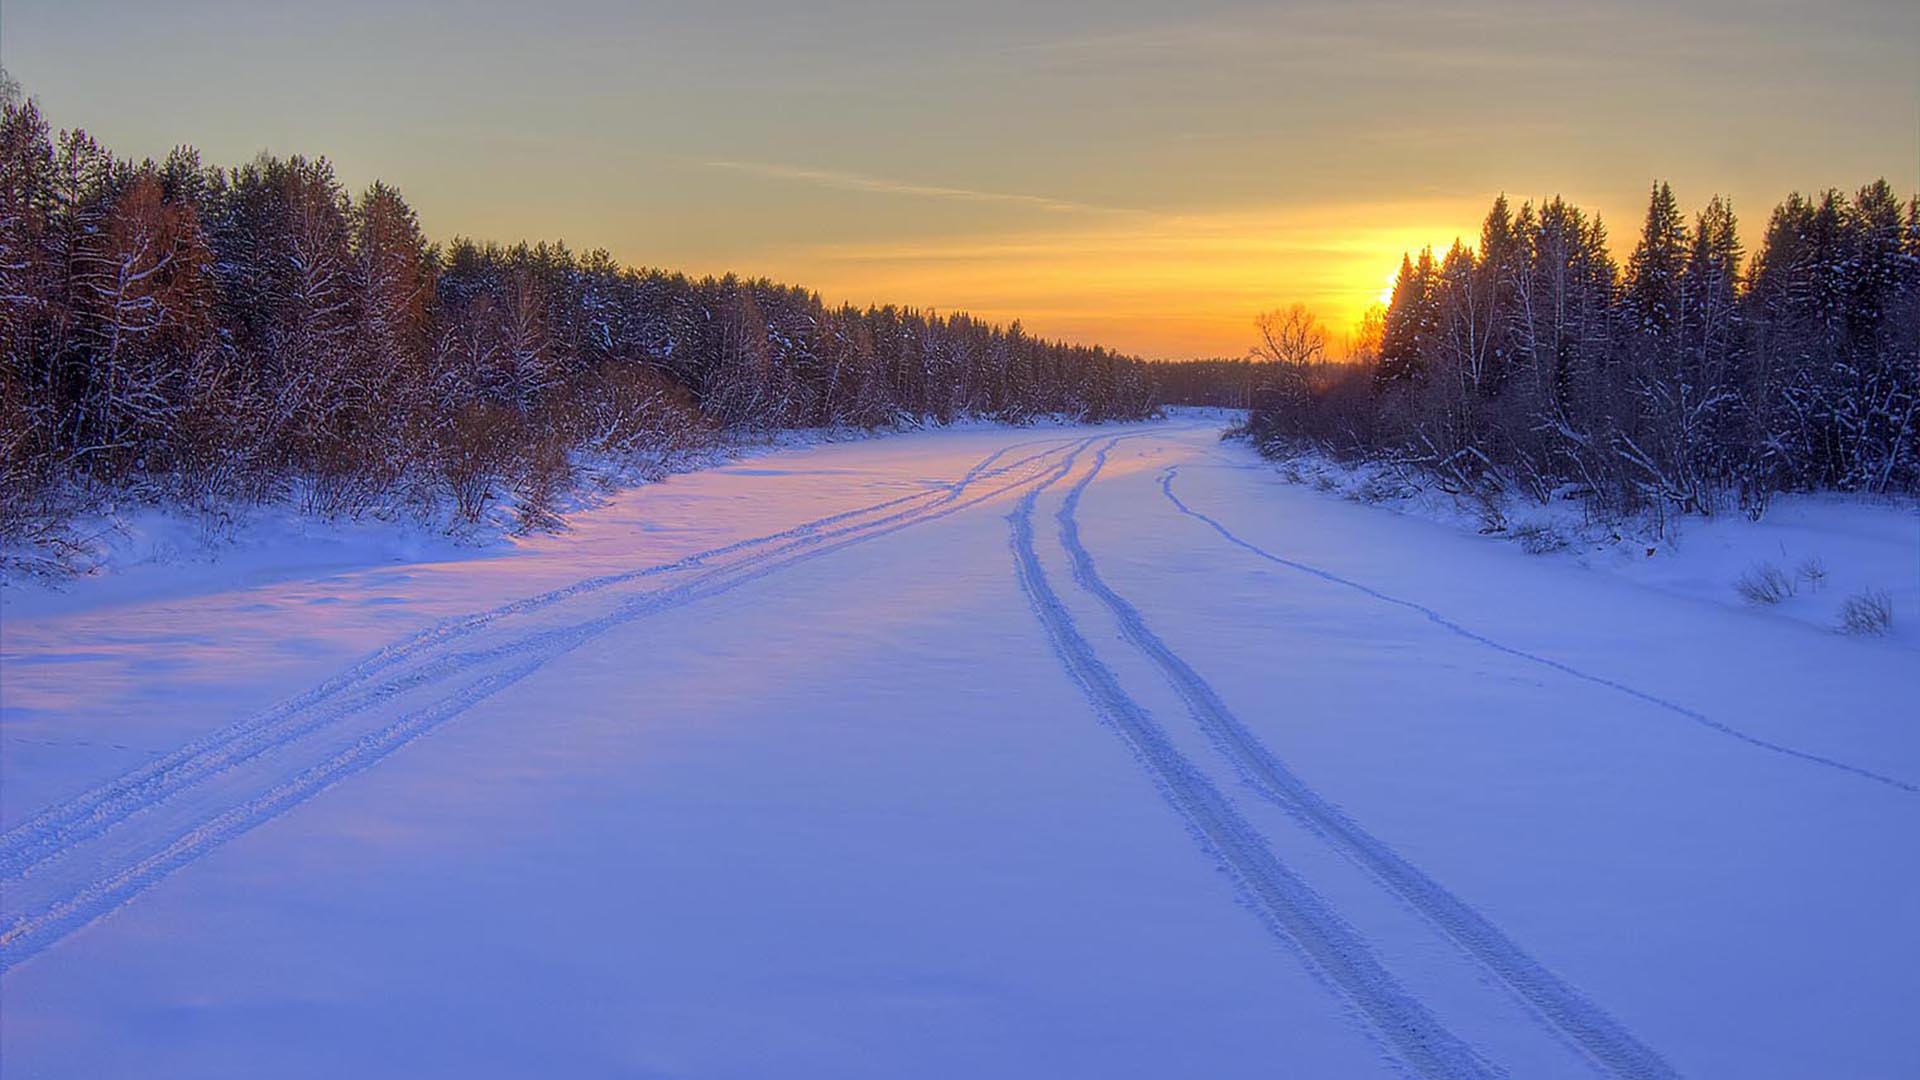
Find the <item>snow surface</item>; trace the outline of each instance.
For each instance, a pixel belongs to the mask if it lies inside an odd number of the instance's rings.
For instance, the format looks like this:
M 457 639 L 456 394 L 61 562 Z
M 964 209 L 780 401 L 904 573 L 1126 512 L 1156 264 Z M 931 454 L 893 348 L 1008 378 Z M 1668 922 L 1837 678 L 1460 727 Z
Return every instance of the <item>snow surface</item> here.
M 1651 559 L 1624 541 L 1535 557 L 1455 522 L 1387 512 L 1286 480 L 1204 415 L 1163 424 L 1081 429 L 967 429 L 791 449 L 614 494 L 557 533 L 480 547 L 287 525 L 284 545 L 154 560 L 53 591 L 31 584 L 0 593 L 0 1066 L 7 1077 L 449 1075 L 697 1076 L 1908 1077 L 1920 1074 L 1920 718 L 1920 521 L 1909 510 L 1834 500 L 1793 500 L 1763 522 L 1692 523 Z M 1731 585 L 1752 560 L 1813 557 L 1830 577 L 1776 608 L 1742 602 Z M 1858 639 L 1831 630 L 1830 596 L 1868 585 L 1895 597 L 1895 633 Z
M 1760 522 L 1737 515 L 1601 522 L 1589 520 L 1577 499 L 1544 504 L 1512 497 L 1499 506 L 1503 527 L 1490 535 L 1527 546 L 1527 531 L 1538 530 L 1533 553 L 1564 559 L 1663 591 L 1727 605 L 1753 607 L 1736 585 L 1758 568 L 1773 567 L 1788 578 L 1794 594 L 1760 610 L 1831 630 L 1841 627 L 1841 609 L 1847 598 L 1869 591 L 1885 594 L 1897 615 L 1884 638 L 1920 648 L 1920 508 L 1907 499 L 1838 495 L 1778 494 Z M 1486 532 L 1485 515 L 1470 503 L 1418 484 L 1416 479 L 1375 463 L 1348 466 L 1306 453 L 1274 467 L 1279 475 L 1315 490 L 1474 532 Z

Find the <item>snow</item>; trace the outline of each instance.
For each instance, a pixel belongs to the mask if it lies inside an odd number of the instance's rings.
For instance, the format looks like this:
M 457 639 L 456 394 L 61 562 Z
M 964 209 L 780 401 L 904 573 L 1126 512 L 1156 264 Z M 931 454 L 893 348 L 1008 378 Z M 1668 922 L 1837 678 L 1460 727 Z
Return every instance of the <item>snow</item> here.
M 1883 638 L 1920 649 L 1920 618 L 1899 619 L 1900 611 L 1920 617 L 1920 507 L 1908 499 L 1826 494 L 1778 494 L 1760 522 L 1736 515 L 1601 522 L 1589 521 L 1577 500 L 1543 504 L 1511 497 L 1499 506 L 1502 526 L 1490 535 L 1528 547 L 1530 529 L 1549 540 L 1534 547 L 1535 554 L 1621 577 L 1662 592 L 1729 606 L 1755 608 L 1739 591 L 1738 582 L 1757 568 L 1772 566 L 1792 580 L 1793 596 L 1754 611 L 1755 615 L 1784 616 L 1827 630 L 1839 629 L 1845 599 L 1867 591 L 1885 593 L 1897 616 Z M 1376 464 L 1344 465 L 1312 453 L 1275 465 L 1276 474 L 1314 490 L 1477 533 L 1488 532 L 1483 514 L 1475 507 Z
M 1909 714 L 1920 680 L 1920 524 L 1908 509 L 1831 499 L 1788 500 L 1763 522 L 1691 522 L 1657 554 L 1587 538 L 1543 557 L 1402 499 L 1397 514 L 1294 482 L 1219 434 L 1220 416 L 1185 414 L 1152 426 L 950 430 L 794 447 L 620 492 L 571 514 L 568 530 L 475 545 L 283 522 L 290 542 L 130 564 L 65 588 L 8 587 L 0 661 L 0 1031 L 8 1076 L 664 1075 L 683 1076 L 1101 1075 L 1899 1077 L 1920 1071 L 1910 1018 L 1920 1012 L 1920 728 Z M 1730 582 L 1763 556 L 1790 567 L 1816 555 L 1830 576 L 1773 608 L 1741 601 Z M 1862 639 L 1831 630 L 1831 596 L 1871 585 L 1895 597 L 1895 633 Z
M 573 516 L 600 507 L 611 494 L 676 474 L 730 464 L 742 472 L 758 456 L 829 443 L 881 437 L 886 433 L 847 428 L 806 428 L 762 434 L 715 435 L 712 445 L 629 456 L 577 451 L 570 457 L 575 483 L 556 500 L 554 527 L 526 529 L 511 486 L 497 484 L 479 521 L 464 522 L 445 504 L 426 508 L 410 505 L 401 493 L 376 501 L 359 515 L 323 517 L 303 511 L 297 490 L 278 502 L 257 505 L 229 502 L 194 510 L 139 502 L 109 503 L 81 514 L 61 532 L 75 551 L 65 559 L 75 572 L 56 576 L 38 571 L 49 558 L 26 543 L 0 547 L 0 607 L 17 614 L 42 614 L 58 610 L 195 593 L 240 584 L 252 585 L 392 562 L 450 561 L 524 543 L 529 533 L 564 531 Z M 951 430 L 976 430 L 989 425 L 967 417 L 952 424 Z

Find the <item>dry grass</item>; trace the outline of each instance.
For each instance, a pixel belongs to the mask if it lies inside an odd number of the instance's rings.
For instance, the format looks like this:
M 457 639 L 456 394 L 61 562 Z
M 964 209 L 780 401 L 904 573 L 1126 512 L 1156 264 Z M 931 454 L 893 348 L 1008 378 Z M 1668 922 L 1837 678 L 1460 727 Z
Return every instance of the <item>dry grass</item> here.
M 1538 555 L 1565 550 L 1571 543 L 1559 528 L 1549 523 L 1527 522 L 1515 526 L 1511 533 L 1526 553 Z
M 1735 588 L 1743 598 L 1752 603 L 1774 605 L 1797 594 L 1796 580 L 1773 563 L 1763 562 L 1752 567 L 1735 582 Z
M 1883 635 L 1891 629 L 1894 616 L 1891 600 L 1886 592 L 1875 589 L 1868 589 L 1848 597 L 1842 605 L 1840 617 L 1840 629 L 1845 633 L 1855 635 Z

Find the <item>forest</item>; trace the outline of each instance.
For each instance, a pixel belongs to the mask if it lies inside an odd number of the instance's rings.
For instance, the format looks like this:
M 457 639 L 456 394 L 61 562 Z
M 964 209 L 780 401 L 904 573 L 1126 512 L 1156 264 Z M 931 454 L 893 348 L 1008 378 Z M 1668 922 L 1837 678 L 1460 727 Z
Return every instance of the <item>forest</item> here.
M 1611 255 L 1604 223 L 1558 197 L 1514 210 L 1502 196 L 1487 213 L 1476 248 L 1457 242 L 1438 260 L 1430 249 L 1404 259 L 1385 315 L 1365 328 L 1346 363 L 1325 359 L 1325 334 L 1301 308 L 1262 318 L 1264 375 L 1254 393 L 1248 431 L 1270 457 L 1311 450 L 1343 460 L 1384 462 L 1479 506 L 1491 527 L 1499 527 L 1504 499 L 1580 499 L 1597 521 L 1648 515 L 1658 529 L 1668 515 L 1741 512 L 1758 519 L 1777 493 L 1825 490 L 1891 495 L 1920 493 L 1920 198 L 1903 202 L 1880 180 L 1853 193 L 1793 194 L 1772 211 L 1757 252 L 1746 259 L 1730 203 L 1716 196 L 1689 222 L 1667 183 L 1654 185 L 1641 233 L 1623 267 Z
M 507 492 L 525 526 L 545 524 L 583 454 L 652 469 L 725 440 L 805 427 L 889 428 L 975 417 L 1018 423 L 1052 415 L 1091 422 L 1145 418 L 1162 402 L 1250 408 L 1247 432 L 1270 457 L 1310 450 L 1343 460 L 1384 462 L 1479 507 L 1495 527 L 1506 499 L 1580 499 L 1596 519 L 1740 511 L 1757 518 L 1780 491 L 1920 492 L 1920 198 L 1901 202 L 1887 183 L 1789 198 L 1773 210 L 1757 252 L 1746 258 L 1731 205 L 1716 196 L 1689 222 L 1667 184 L 1654 185 L 1639 240 L 1621 266 L 1600 219 L 1557 197 L 1513 209 L 1503 195 L 1487 213 L 1477 244 L 1404 257 L 1389 306 L 1362 326 L 1341 360 L 1329 359 L 1325 329 L 1301 306 L 1261 317 L 1261 341 L 1249 358 L 1152 364 L 1105 349 L 1049 341 L 970 317 L 889 306 L 828 306 L 813 292 L 764 280 L 635 269 L 558 244 L 431 243 L 400 191 L 378 181 L 351 196 L 325 158 L 263 156 L 238 168 L 207 167 L 189 146 L 157 162 L 120 159 L 81 130 L 53 133 L 34 103 L 11 96 L 0 108 L 0 540 L 58 541 L 63 520 L 88 507 L 123 496 L 192 507 L 287 500 L 316 515 L 409 512 L 476 520 Z
M 1050 414 L 1091 422 L 1145 417 L 1155 406 L 1145 363 L 1104 349 L 1058 343 L 966 316 L 891 307 L 830 307 L 812 292 L 767 281 L 627 269 L 602 250 L 579 254 L 560 244 L 431 244 L 401 192 L 379 182 L 350 197 L 325 159 L 264 157 L 236 168 L 208 167 L 185 146 L 158 162 L 121 160 L 81 130 L 53 134 L 35 104 L 13 98 L 0 115 L 0 530 L 15 539 L 55 538 L 63 516 L 108 497 L 133 497 L 193 506 L 286 499 L 324 516 L 404 509 L 476 519 L 503 490 L 537 519 L 565 487 L 577 451 L 650 462 L 730 436 L 817 425 L 879 428 L 981 417 L 1017 423 Z

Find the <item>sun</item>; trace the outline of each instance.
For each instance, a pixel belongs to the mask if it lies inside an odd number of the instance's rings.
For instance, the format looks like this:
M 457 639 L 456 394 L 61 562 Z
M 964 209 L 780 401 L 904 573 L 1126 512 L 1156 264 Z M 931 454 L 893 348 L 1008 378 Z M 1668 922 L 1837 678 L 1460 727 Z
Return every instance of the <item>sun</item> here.
M 1376 302 L 1383 306 L 1390 306 L 1394 289 L 1397 283 L 1398 273 L 1397 269 L 1393 272 L 1388 274 L 1383 287 L 1377 295 Z

